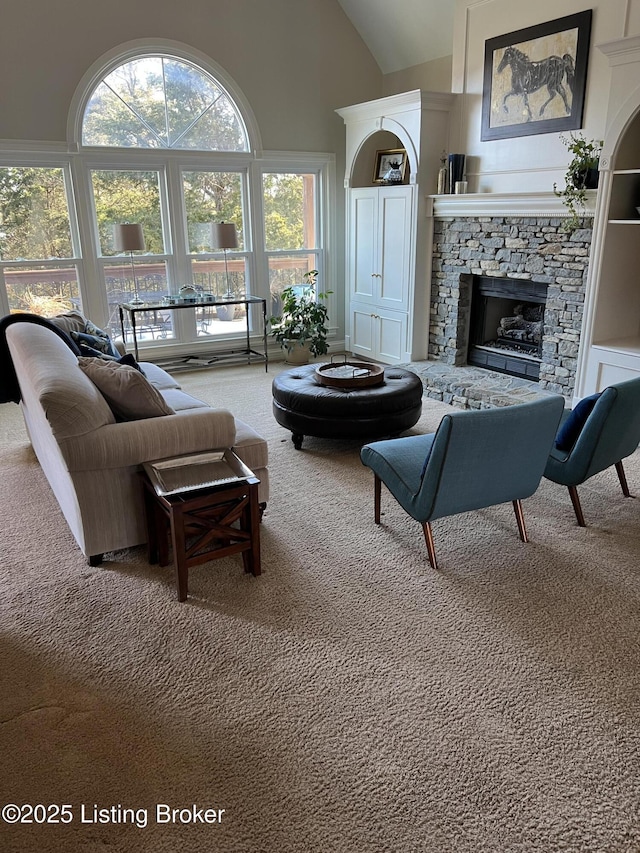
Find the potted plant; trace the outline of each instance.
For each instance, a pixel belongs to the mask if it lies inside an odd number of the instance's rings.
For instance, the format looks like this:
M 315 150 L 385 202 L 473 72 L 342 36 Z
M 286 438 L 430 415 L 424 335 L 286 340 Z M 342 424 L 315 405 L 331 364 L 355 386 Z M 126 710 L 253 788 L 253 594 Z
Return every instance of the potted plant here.
M 273 337 L 287 352 L 287 362 L 298 364 L 307 363 L 311 354 L 315 356 L 326 354 L 328 350 L 327 337 L 328 308 L 321 300 L 326 299 L 330 292 L 315 294 L 317 270 L 312 270 L 304 275 L 305 283 L 302 287 L 289 286 L 282 291 L 282 314 L 270 318 L 270 330 Z
M 595 189 L 598 185 L 598 165 L 603 143 L 601 140 L 586 140 L 582 134 L 569 134 L 569 136 L 560 136 L 561 141 L 566 145 L 573 158 L 569 163 L 565 177 L 565 190 L 559 191 L 555 182 L 553 188 L 555 195 L 561 198 L 571 215 L 563 226 L 563 230 L 568 231 L 579 227 L 586 210 L 587 189 Z

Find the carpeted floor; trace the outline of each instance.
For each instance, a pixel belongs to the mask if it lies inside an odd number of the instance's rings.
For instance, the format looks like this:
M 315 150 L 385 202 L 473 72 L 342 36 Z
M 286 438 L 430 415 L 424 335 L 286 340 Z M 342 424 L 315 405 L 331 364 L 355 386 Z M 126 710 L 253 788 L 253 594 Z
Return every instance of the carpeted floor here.
M 633 853 L 640 847 L 640 500 L 623 499 L 614 471 L 597 476 L 580 490 L 589 528 L 577 528 L 566 490 L 547 482 L 524 505 L 531 543 L 520 543 L 510 504 L 433 523 L 441 570 L 430 570 L 420 529 L 383 493 L 384 525 L 373 525 L 371 473 L 360 464 L 357 444 L 308 439 L 300 453 L 271 417 L 270 374 L 255 366 L 180 375 L 185 389 L 248 420 L 270 440 L 272 495 L 262 528 L 263 576 L 245 576 L 239 557 L 216 561 L 191 571 L 189 602 L 176 601 L 172 570 L 147 566 L 143 548 L 112 554 L 102 567 L 89 568 L 70 535 L 26 439 L 18 407 L 0 406 L 2 524 L 0 803 L 69 804 L 70 823 L 0 824 L 0 849 L 9 853 L 46 853 L 50 851 L 285 853 Z M 161 804 L 177 809 L 225 809 L 220 823 L 194 823 L 187 810 L 169 823 Z M 447 406 L 426 400 L 423 417 L 413 432 L 433 429 Z M 631 491 L 640 494 L 640 453 L 626 464 Z

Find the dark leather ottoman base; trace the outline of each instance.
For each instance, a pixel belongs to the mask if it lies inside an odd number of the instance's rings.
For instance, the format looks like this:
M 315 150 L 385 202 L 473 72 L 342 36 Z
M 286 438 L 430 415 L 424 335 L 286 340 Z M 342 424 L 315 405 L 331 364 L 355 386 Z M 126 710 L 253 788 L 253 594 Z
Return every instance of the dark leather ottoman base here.
M 316 363 L 285 371 L 274 378 L 272 385 L 274 417 L 279 424 L 292 432 L 295 449 L 300 449 L 305 435 L 325 438 L 348 439 L 372 439 L 397 435 L 413 426 L 421 416 L 423 387 L 418 375 L 401 368 L 385 367 L 383 384 L 357 389 L 343 389 L 322 385 L 315 379 Z

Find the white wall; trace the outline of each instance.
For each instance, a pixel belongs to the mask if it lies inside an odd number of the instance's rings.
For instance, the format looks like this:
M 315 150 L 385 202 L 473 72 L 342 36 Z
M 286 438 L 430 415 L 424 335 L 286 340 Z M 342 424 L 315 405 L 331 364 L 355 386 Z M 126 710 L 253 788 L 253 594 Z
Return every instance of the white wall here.
M 280 150 L 337 151 L 344 148 L 344 128 L 335 108 L 380 96 L 382 76 L 380 70 L 336 0 L 180 0 L 111 0 L 107 4 L 83 0 L 3 0 L 0 33 L 0 139 L 64 141 L 68 108 L 75 89 L 83 74 L 99 57 L 117 45 L 138 38 L 158 37 L 182 42 L 204 52 L 225 69 L 243 91 L 256 115 L 265 149 Z
M 458 150 L 467 154 L 467 169 L 471 192 L 526 192 L 551 191 L 554 181 L 562 185 L 568 154 L 557 133 L 551 133 L 484 142 L 480 142 L 484 53 L 484 46 L 487 39 L 585 10 L 584 0 L 539 0 L 535 3 L 515 2 L 511 0 L 457 0 L 453 66 L 453 89 L 462 93 L 457 126 L 452 137 L 458 140 Z M 606 118 L 610 73 L 607 58 L 596 48 L 596 44 L 626 35 L 630 22 L 630 7 L 627 0 L 595 0 L 591 3 L 593 14 L 583 128 L 586 138 L 603 138 Z M 640 23 L 640 13 L 633 18 Z
M 421 89 L 436 92 L 450 92 L 452 76 L 452 56 L 447 56 L 442 58 L 423 63 L 406 69 L 402 71 L 386 74 L 383 79 L 383 96 L 387 96 L 417 89 Z

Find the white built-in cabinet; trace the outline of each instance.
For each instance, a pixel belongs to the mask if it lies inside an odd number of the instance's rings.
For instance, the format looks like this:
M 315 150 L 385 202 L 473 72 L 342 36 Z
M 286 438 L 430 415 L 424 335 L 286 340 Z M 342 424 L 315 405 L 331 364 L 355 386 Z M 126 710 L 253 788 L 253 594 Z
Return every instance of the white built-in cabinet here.
M 410 285 L 413 267 L 413 200 L 414 187 L 401 185 L 376 188 L 361 188 L 350 192 L 350 221 L 351 225 L 348 278 L 350 285 L 349 307 L 350 317 L 350 349 L 355 354 L 392 363 L 403 360 L 409 313 Z
M 347 127 L 346 206 L 346 350 L 356 355 L 384 363 L 391 364 L 427 358 L 432 238 L 429 194 L 435 193 L 441 154 L 448 149 L 449 114 L 454 96 L 418 90 L 338 110 Z M 403 184 L 375 185 L 373 178 L 376 150 L 405 148 L 408 162 Z
M 600 184 L 594 220 L 594 225 L 576 397 L 582 397 L 601 390 L 610 384 L 640 376 L 640 215 L 637 209 L 640 205 L 640 37 L 631 37 L 598 46 L 608 55 L 612 71 L 607 128 L 600 164 Z

